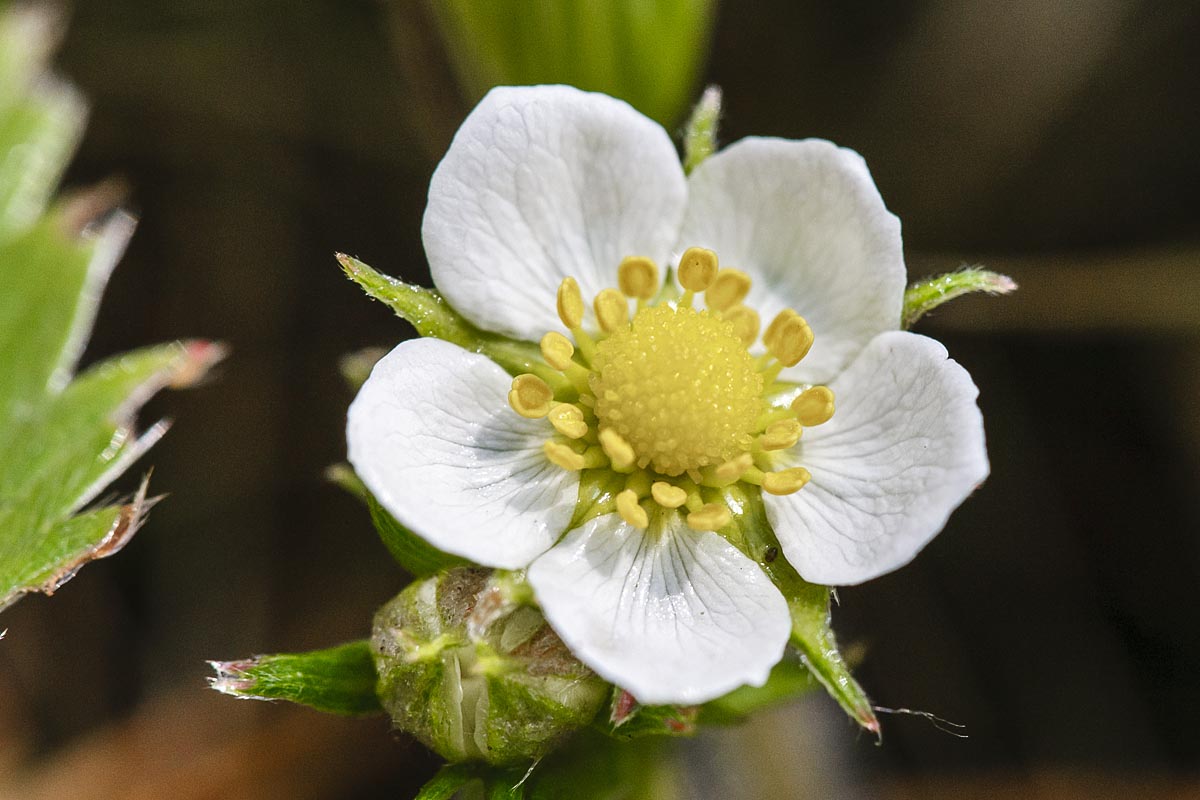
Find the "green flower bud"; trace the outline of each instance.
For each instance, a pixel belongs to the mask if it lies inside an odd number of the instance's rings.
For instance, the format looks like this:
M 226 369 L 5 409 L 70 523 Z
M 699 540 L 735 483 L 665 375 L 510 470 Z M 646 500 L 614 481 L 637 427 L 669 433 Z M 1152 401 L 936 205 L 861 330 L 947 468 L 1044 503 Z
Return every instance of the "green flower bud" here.
M 483 760 L 500 766 L 539 758 L 572 731 L 591 722 L 607 694 L 607 685 L 572 655 L 536 608 L 522 603 L 522 585 L 510 576 L 475 568 L 457 568 L 411 585 L 376 613 L 371 642 L 379 677 L 378 696 L 397 728 L 414 736 L 449 761 Z

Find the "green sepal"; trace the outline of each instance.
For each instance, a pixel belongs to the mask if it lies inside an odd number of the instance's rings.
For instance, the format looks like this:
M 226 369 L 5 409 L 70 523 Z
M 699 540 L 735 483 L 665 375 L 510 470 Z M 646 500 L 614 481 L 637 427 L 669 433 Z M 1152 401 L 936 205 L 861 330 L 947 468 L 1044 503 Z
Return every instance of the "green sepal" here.
M 698 722 L 702 725 L 724 725 L 740 723 L 759 710 L 787 703 L 807 694 L 821 685 L 813 672 L 792 654 L 788 654 L 772 670 L 766 683 L 762 687 L 743 686 L 700 707 Z
M 415 800 L 451 800 L 459 790 L 471 783 L 482 779 L 480 775 L 482 771 L 474 764 L 446 764 L 424 785 L 416 796 Z
M 209 662 L 217 674 L 209 679 L 212 689 L 240 698 L 263 700 L 284 700 L 333 714 L 356 716 L 382 713 L 383 709 L 376 695 L 377 675 L 369 641 L 361 640 L 322 650 L 295 654 L 262 655 L 239 661 L 223 662 Z
M 719 87 L 714 85 L 707 88 L 694 108 L 685 128 L 683 140 L 684 148 L 683 168 L 686 174 L 690 174 L 695 168 L 717 150 L 717 137 L 722 104 L 722 93 Z
M 614 686 L 609 703 L 609 713 L 597 719 L 595 726 L 606 735 L 619 740 L 626 740 L 650 736 L 693 736 L 697 729 L 698 707 L 673 705 L 651 706 L 639 704 L 630 693 Z
M 415 577 L 425 577 L 446 569 L 468 564 L 468 560 L 441 551 L 397 521 L 378 501 L 362 482 L 348 464 L 338 464 L 327 469 L 326 477 L 362 501 L 366 506 L 379 537 L 395 561 L 407 572 Z
M 902 317 L 902 328 L 909 329 L 926 313 L 953 299 L 970 293 L 983 292 L 993 295 L 1006 295 L 1017 288 L 1017 284 L 1008 276 L 978 268 L 965 268 L 958 271 L 924 279 L 911 284 L 905 291 Z
M 867 731 L 879 734 L 879 724 L 870 700 L 852 675 L 838 648 L 830 622 L 831 590 L 827 587 L 809 583 L 802 578 L 783 556 L 777 539 L 767 519 L 760 491 L 739 484 L 722 489 L 727 505 L 736 511 L 732 523 L 720 532 L 751 558 L 756 561 L 784 596 L 791 616 L 791 643 L 799 652 L 803 662 L 849 716 Z
M 421 336 L 439 338 L 488 357 L 512 375 L 533 373 L 545 380 L 559 397 L 572 395 L 573 387 L 563 374 L 549 367 L 543 362 L 538 344 L 516 340 L 477 328 L 456 311 L 436 290 L 420 287 L 380 273 L 359 260 L 344 254 L 337 254 L 337 258 L 347 276 L 360 285 L 367 294 L 389 306 L 399 316 L 411 324 Z

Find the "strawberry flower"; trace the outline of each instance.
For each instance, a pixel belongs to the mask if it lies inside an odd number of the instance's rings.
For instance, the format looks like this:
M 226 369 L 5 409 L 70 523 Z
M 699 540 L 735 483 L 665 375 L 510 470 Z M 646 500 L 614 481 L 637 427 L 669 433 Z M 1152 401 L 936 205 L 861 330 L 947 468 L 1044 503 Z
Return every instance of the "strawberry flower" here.
M 760 495 L 784 556 L 807 581 L 830 585 L 857 584 L 900 567 L 914 557 L 988 473 L 982 422 L 971 377 L 932 339 L 899 330 L 906 275 L 898 219 L 887 211 L 860 156 L 824 141 L 746 138 L 711 156 L 686 177 L 666 131 L 619 100 L 560 86 L 495 88 L 466 119 L 431 181 L 422 234 L 435 285 L 460 314 L 485 331 L 539 344 L 546 371 L 512 376 L 486 357 L 434 338 L 404 342 L 378 363 L 348 412 L 349 458 L 365 484 L 398 520 L 437 547 L 485 566 L 524 570 L 547 619 L 580 660 L 645 703 L 702 703 L 744 684 L 761 685 L 783 653 L 791 628 L 786 600 L 760 567 L 741 550 L 731 522 L 742 510 L 724 491 L 735 484 Z M 598 476 L 615 489 L 597 503 L 581 503 L 580 481 Z

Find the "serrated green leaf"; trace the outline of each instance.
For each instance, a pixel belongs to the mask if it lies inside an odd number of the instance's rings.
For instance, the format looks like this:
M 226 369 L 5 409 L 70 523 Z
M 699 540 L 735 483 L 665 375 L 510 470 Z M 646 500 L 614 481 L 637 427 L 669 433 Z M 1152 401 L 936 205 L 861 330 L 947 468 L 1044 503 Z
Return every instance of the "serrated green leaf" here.
M 374 497 L 348 464 L 340 464 L 329 468 L 326 473 L 329 479 L 362 501 L 367 508 L 380 539 L 398 564 L 414 577 L 426 577 L 442 570 L 469 564 L 464 558 L 446 553 L 436 548 L 398 522 Z
M 148 505 L 144 487 L 131 503 L 108 506 L 73 516 L 166 430 L 161 424 L 138 436 L 133 421 L 139 407 L 160 387 L 193 383 L 223 352 L 206 341 L 162 346 L 110 359 L 71 379 L 95 315 L 102 287 L 133 229 L 133 219 L 117 213 L 97 231 L 81 237 L 78 231 L 94 221 L 80 217 L 79 207 L 103 207 L 101 191 L 75 208 L 69 204 L 48 212 L 45 205 L 82 129 L 83 103 L 72 89 L 41 73 L 49 53 L 54 17 L 36 9 L 24 8 L 19 12 L 0 13 L 0 454 L 0 609 L 32 590 L 51 593 L 88 561 L 115 553 L 137 528 Z
M 445 0 L 431 5 L 460 83 L 471 100 L 478 100 L 491 86 L 563 83 L 621 98 L 670 129 L 682 118 L 707 53 L 715 9 L 714 0 L 659 0 L 650 4 L 641 0 L 568 0 L 550 3 L 521 0 L 496 0 L 484 3 L 473 0 Z
M 966 268 L 958 271 L 924 279 L 910 285 L 905 292 L 901 327 L 908 329 L 926 313 L 951 300 L 969 293 L 983 292 L 993 295 L 1005 295 L 1017 289 L 1016 283 L 1008 276 L 977 268 Z
M 85 106 L 78 94 L 68 86 L 50 81 L 41 84 L 29 98 L 0 115 L 0 142 L 19 142 L 20 146 L 8 148 L 8 156 L 0 165 L 0 241 L 34 223 L 42 213 L 78 140 L 85 118 Z
M 355 716 L 383 712 L 376 694 L 377 675 L 369 641 L 361 640 L 323 650 L 294 654 L 262 655 L 239 661 L 209 663 L 218 674 L 209 679 L 212 689 L 240 698 L 264 700 L 281 699 L 330 713 Z
M 372 297 L 391 307 L 396 314 L 410 323 L 420 335 L 442 339 L 474 352 L 487 356 L 511 374 L 533 373 L 545 380 L 555 391 L 556 396 L 569 396 L 573 390 L 568 380 L 559 372 L 548 367 L 541 358 L 539 346 L 478 329 L 452 308 L 438 292 L 381 274 L 359 260 L 344 254 L 336 255 L 348 278 L 357 283 Z
M 723 490 L 730 508 L 740 510 L 726 534 L 751 558 L 757 562 L 780 590 L 788 604 L 792 624 L 791 643 L 799 652 L 804 663 L 848 715 L 866 730 L 878 734 L 879 724 L 869 699 L 852 675 L 839 650 L 830 623 L 831 589 L 804 581 L 782 555 L 777 539 L 767 520 L 760 493 L 738 483 Z

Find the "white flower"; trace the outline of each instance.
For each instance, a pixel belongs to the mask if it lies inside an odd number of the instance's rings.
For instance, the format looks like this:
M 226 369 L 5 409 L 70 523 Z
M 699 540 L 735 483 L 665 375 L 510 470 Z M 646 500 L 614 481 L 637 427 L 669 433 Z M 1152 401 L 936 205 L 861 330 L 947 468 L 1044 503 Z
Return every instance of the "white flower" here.
M 645 703 L 699 703 L 745 684 L 760 685 L 783 653 L 790 627 L 786 601 L 760 568 L 719 532 L 731 519 L 720 488 L 733 482 L 762 487 L 766 511 L 787 559 L 809 582 L 855 585 L 910 561 L 988 472 L 976 387 L 934 340 L 898 330 L 905 280 L 899 221 L 886 210 L 861 157 L 824 141 L 747 138 L 710 157 L 686 178 L 665 130 L 618 100 L 565 87 L 495 88 L 466 119 L 432 180 L 422 233 L 435 284 L 452 305 L 481 328 L 541 344 L 546 363 L 562 373 L 554 388 L 533 374 L 513 378 L 485 357 L 439 340 L 405 341 L 379 362 L 349 411 L 349 457 L 365 484 L 397 519 L 443 550 L 497 568 L 526 568 L 548 620 L 583 662 Z M 576 512 L 581 469 L 613 469 L 626 480 L 612 510 L 569 528 Z M 684 295 L 658 304 L 662 263 L 677 264 Z M 583 298 L 595 296 L 595 323 L 585 319 Z M 774 320 L 758 343 L 759 320 Z M 703 291 L 707 311 L 691 309 Z M 716 256 L 739 269 L 717 269 Z

